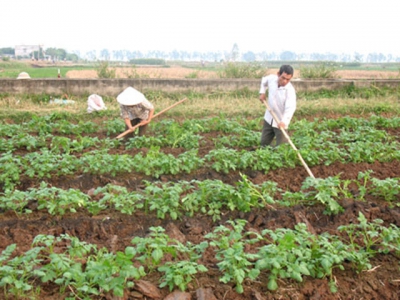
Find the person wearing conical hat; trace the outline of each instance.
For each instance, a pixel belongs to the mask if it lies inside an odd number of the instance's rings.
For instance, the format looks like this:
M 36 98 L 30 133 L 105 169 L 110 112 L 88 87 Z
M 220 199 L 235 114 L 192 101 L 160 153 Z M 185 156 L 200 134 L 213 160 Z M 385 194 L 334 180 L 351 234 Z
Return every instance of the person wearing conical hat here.
M 29 79 L 31 78 L 28 73 L 24 72 L 22 72 L 18 75 L 17 79 Z
M 147 100 L 143 94 L 132 87 L 128 87 L 122 92 L 117 96 L 117 100 L 120 106 L 121 116 L 124 121 L 126 126 L 126 130 L 131 129 L 135 126 L 139 124 L 139 136 L 145 135 L 149 123 L 150 123 L 154 113 L 154 107 L 152 103 Z M 134 131 L 126 135 L 126 138 L 132 137 L 136 136 Z

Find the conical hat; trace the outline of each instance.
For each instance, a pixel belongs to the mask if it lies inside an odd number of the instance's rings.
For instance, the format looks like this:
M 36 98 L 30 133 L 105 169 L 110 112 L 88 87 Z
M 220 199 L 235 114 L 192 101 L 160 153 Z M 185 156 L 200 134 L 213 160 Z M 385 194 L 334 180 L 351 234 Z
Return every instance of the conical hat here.
M 21 72 L 18 76 L 17 79 L 30 79 L 30 78 L 29 74 L 25 72 Z
M 128 87 L 121 93 L 117 96 L 117 100 L 119 104 L 130 106 L 136 105 L 142 102 L 145 98 L 145 97 L 142 93 L 131 87 Z

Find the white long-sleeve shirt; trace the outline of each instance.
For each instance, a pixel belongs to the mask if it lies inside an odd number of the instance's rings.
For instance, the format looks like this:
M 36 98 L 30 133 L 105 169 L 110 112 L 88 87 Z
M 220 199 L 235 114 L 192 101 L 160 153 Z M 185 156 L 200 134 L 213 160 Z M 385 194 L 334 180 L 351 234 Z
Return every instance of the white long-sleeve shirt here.
M 269 75 L 262 78 L 259 94 L 265 94 L 268 88 L 268 104 L 275 114 L 279 120 L 277 121 L 285 122 L 286 128 L 288 127 L 296 109 L 296 95 L 295 90 L 293 86 L 290 82 L 284 86 L 278 87 L 278 75 Z M 274 127 L 278 128 L 278 124 L 274 120 L 271 114 L 267 108 L 264 117 L 265 121 L 272 125 Z

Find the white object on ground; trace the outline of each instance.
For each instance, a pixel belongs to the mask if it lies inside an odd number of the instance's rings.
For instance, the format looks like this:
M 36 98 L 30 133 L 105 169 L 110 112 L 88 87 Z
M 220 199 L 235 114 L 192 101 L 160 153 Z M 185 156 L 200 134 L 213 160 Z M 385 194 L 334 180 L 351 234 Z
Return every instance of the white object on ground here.
M 91 113 L 94 111 L 106 110 L 107 109 L 101 96 L 100 96 L 96 94 L 93 94 L 88 97 L 87 105 L 88 104 L 87 112 L 90 113 Z

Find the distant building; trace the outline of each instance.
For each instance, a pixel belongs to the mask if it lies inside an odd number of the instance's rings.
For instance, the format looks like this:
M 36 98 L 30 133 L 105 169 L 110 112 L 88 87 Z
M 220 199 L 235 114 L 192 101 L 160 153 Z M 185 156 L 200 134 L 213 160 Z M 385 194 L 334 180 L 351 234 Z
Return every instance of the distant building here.
M 15 57 L 28 57 L 32 56 L 33 52 L 38 51 L 40 50 L 41 46 L 42 45 L 19 45 L 15 46 Z

